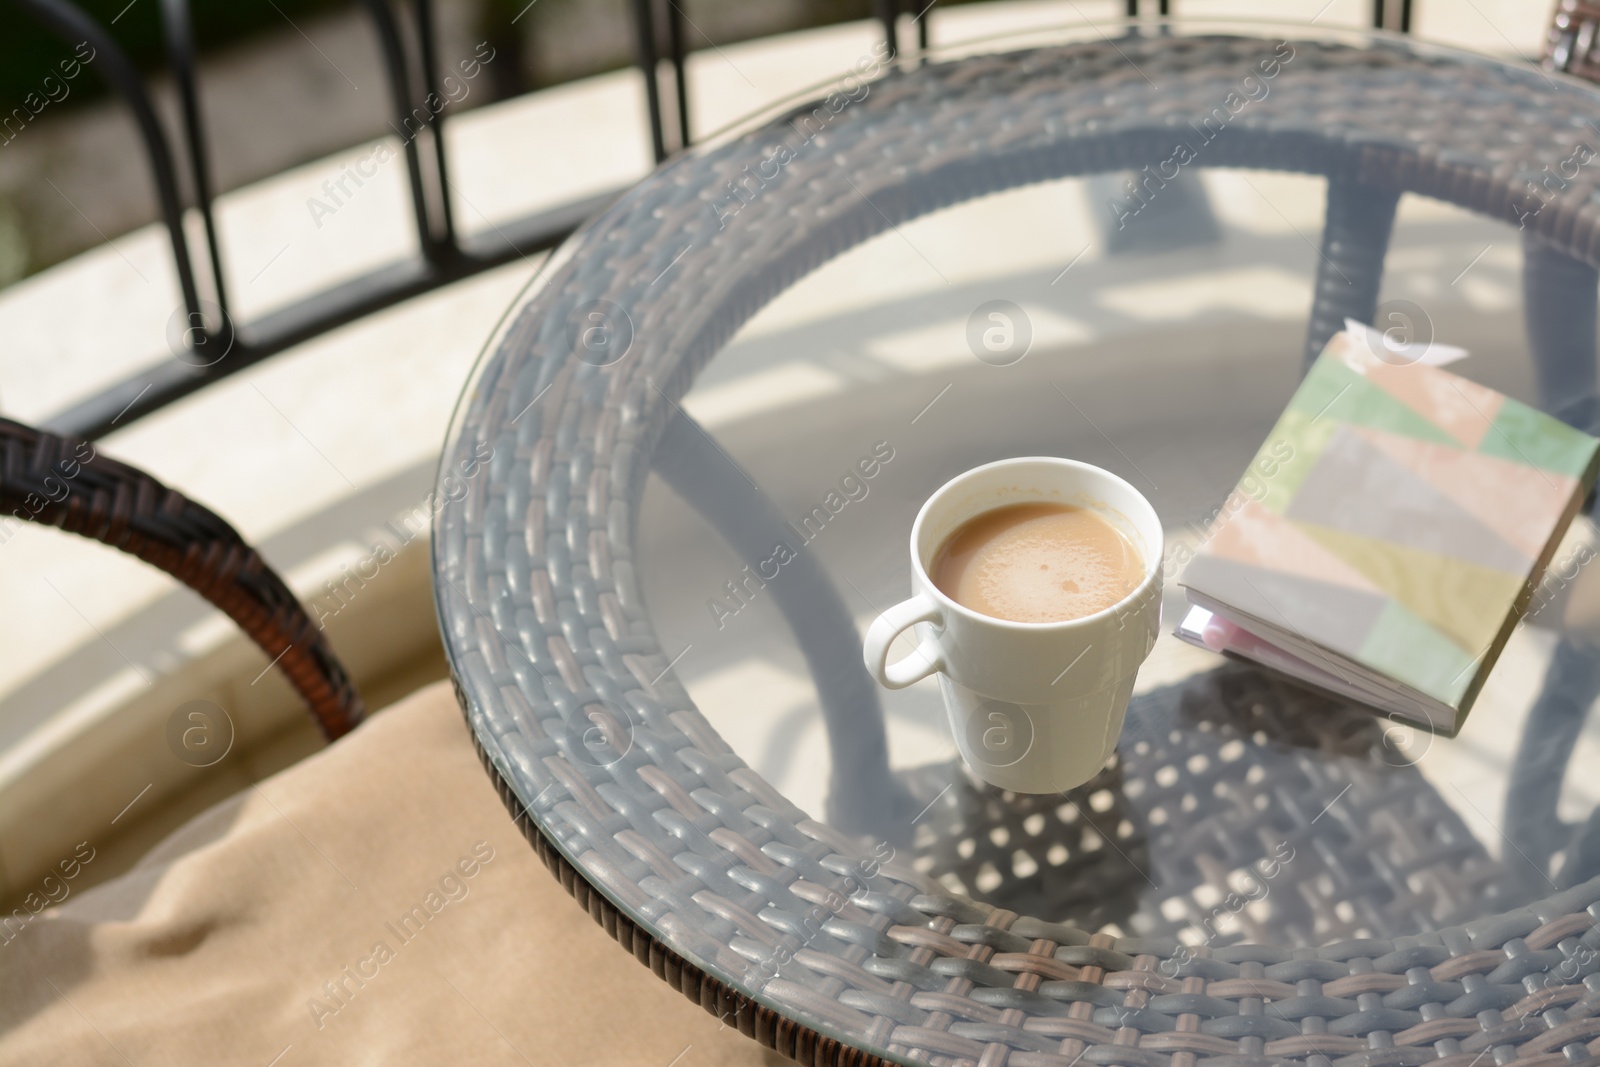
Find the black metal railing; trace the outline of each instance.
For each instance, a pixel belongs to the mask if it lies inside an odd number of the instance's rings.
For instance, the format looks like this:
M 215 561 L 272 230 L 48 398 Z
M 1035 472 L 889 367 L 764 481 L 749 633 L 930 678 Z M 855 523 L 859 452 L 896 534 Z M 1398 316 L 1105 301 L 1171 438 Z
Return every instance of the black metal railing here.
M 196 77 L 196 51 L 188 0 L 159 0 L 165 45 L 179 100 L 181 145 L 203 231 L 215 301 L 203 300 L 185 230 L 176 156 L 138 69 L 105 28 L 70 0 L 11 0 L 17 6 L 69 43 L 87 42 L 96 51 L 96 67 L 133 115 L 153 178 L 181 292 L 184 326 L 171 358 L 137 372 L 52 417 L 45 426 L 56 433 L 93 438 L 127 424 L 205 386 L 335 328 L 473 274 L 552 248 L 621 191 L 611 190 L 491 228 L 491 232 L 464 238 L 457 233 L 451 210 L 452 187 L 442 130 L 447 110 L 439 92 L 432 0 L 408 0 L 416 51 L 412 53 L 388 0 L 362 0 L 380 46 L 394 118 L 391 125 L 404 150 L 418 255 L 355 278 L 247 323 L 234 321 L 214 216 L 210 153 Z M 636 60 L 644 80 L 653 155 L 658 163 L 691 143 L 682 0 L 631 0 Z M 910 17 L 919 50 L 927 50 L 932 0 L 873 0 L 891 56 L 898 53 L 901 22 Z M 1374 26 L 1410 31 L 1412 0 L 1374 0 Z M 670 76 L 674 106 L 669 118 L 662 92 L 663 75 Z M 1155 14 L 1170 15 L 1170 0 L 1155 0 Z M 1126 0 L 1129 18 L 1141 15 L 1139 0 Z
M 1403 33 L 1410 33 L 1411 27 L 1413 4 L 1412 0 L 1396 0 L 1386 4 L 1385 0 L 1374 0 L 1374 28 L 1396 30 Z
M 215 301 L 202 300 L 193 254 L 185 233 L 175 153 L 137 69 L 105 28 L 68 0 L 12 0 L 65 41 L 88 41 L 110 86 L 132 112 L 151 171 L 179 282 L 185 323 L 176 357 L 129 376 L 50 419 L 47 429 L 91 438 L 130 422 L 200 388 L 327 331 L 459 279 L 556 245 L 615 193 L 604 194 L 493 228 L 491 233 L 463 241 L 456 232 L 451 212 L 451 183 L 441 130 L 445 111 L 438 90 L 432 0 L 411 0 L 419 55 L 408 54 L 395 14 L 384 0 L 362 0 L 376 32 L 388 85 L 393 131 L 402 141 L 419 256 L 356 278 L 246 324 L 235 320 L 222 267 L 221 240 L 214 220 L 210 154 L 195 76 L 195 47 L 187 0 L 160 0 L 165 42 L 180 106 L 182 146 L 203 230 Z

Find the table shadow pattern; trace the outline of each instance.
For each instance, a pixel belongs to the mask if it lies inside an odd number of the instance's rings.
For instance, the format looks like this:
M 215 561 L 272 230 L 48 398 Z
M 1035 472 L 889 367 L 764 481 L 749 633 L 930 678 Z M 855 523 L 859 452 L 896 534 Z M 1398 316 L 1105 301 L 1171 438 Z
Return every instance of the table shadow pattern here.
M 1135 697 L 1115 760 L 1094 780 L 1065 794 L 1029 795 L 999 791 L 946 764 L 917 768 L 903 776 L 928 812 L 916 823 L 913 868 L 964 894 L 1003 909 L 1096 930 L 1108 927 L 1210 947 L 1273 941 L 1304 945 L 1435 931 L 1548 894 L 1544 873 L 1511 849 L 1506 863 L 1492 858 L 1452 807 L 1399 749 L 1398 728 L 1362 709 L 1322 696 L 1249 666 L 1231 664 Z

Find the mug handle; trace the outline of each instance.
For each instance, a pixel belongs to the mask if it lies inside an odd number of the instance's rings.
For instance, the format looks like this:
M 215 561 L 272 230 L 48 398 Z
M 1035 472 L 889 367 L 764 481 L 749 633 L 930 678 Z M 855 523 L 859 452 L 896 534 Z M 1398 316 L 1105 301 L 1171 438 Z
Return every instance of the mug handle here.
M 939 606 L 927 595 L 917 595 L 888 609 L 871 623 L 864 641 L 864 658 L 866 666 L 879 683 L 890 689 L 904 688 L 943 669 L 944 663 L 939 642 L 931 638 L 922 639 L 912 653 L 892 664 L 887 662 L 889 647 L 901 633 L 919 622 L 938 622 L 941 616 Z

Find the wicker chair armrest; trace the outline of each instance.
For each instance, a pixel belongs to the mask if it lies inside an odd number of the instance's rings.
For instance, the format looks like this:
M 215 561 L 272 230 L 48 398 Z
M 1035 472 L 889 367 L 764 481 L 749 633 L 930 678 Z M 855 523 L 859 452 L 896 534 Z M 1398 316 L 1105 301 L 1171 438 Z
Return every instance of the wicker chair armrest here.
M 364 718 L 362 701 L 324 636 L 286 584 L 224 519 L 138 469 L 101 454 L 92 442 L 49 434 L 0 417 L 0 545 L 11 538 L 20 519 L 55 526 L 132 554 L 178 579 L 232 618 L 282 671 L 307 704 L 326 738 L 333 740 L 353 729 Z

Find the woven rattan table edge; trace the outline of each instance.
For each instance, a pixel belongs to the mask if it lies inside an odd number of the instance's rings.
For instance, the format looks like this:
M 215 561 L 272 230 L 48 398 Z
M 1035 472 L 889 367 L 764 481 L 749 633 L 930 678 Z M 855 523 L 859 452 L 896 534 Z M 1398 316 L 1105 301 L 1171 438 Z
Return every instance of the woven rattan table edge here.
M 452 670 L 451 685 L 474 749 L 513 822 L 544 864 L 590 918 L 642 965 L 713 1017 L 764 1046 L 811 1067 L 895 1067 L 895 1062 L 845 1043 L 798 1022 L 734 989 L 671 949 L 631 919 L 586 878 L 537 826 L 471 725 L 468 698 Z

